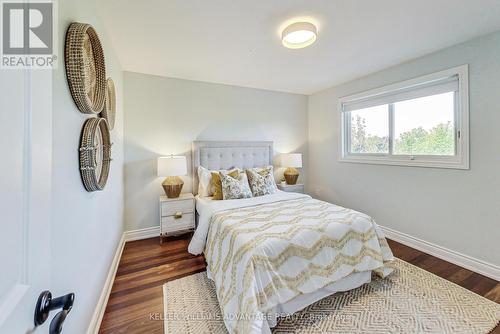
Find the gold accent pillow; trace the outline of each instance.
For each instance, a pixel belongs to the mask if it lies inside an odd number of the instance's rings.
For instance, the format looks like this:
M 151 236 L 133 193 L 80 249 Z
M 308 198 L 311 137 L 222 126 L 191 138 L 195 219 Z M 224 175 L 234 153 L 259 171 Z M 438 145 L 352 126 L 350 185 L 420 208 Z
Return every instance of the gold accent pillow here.
M 223 200 L 222 184 L 219 172 L 215 171 L 216 172 L 211 172 L 212 176 L 210 186 L 213 191 L 213 199 L 216 200 Z M 237 179 L 239 174 L 239 169 L 234 169 L 227 172 L 227 175 L 231 176 L 232 178 Z
M 257 172 L 260 175 L 264 177 L 268 176 L 270 173 L 272 176 L 273 168 L 272 166 L 267 166 L 269 167 L 265 167 L 258 169 L 260 168 L 254 168 L 253 170 Z

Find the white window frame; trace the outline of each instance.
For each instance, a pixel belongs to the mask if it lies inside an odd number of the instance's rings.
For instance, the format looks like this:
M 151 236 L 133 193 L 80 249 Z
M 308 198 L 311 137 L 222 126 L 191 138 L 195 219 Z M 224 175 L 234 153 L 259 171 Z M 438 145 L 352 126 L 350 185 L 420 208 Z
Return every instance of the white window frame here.
M 425 167 L 461 169 L 469 169 L 469 93 L 468 64 L 456 67 L 397 83 L 356 94 L 339 98 L 340 150 L 339 162 L 376 164 Z M 392 154 L 392 144 L 394 129 L 393 111 L 389 111 L 389 129 L 390 133 L 389 144 L 389 153 L 350 153 L 350 117 L 344 110 L 345 105 L 373 99 L 381 99 L 388 94 L 394 94 L 401 91 L 409 92 L 432 83 L 452 77 L 458 77 L 458 92 L 455 103 L 455 138 L 456 154 L 452 156 L 436 155 L 398 155 Z

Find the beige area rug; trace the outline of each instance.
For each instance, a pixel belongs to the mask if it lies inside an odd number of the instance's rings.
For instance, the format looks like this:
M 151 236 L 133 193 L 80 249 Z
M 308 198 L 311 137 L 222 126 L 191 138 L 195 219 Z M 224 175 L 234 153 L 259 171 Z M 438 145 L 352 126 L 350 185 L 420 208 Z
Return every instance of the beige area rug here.
M 395 260 L 396 272 L 388 278 L 382 279 L 374 276 L 372 282 L 357 289 L 332 295 L 321 300 L 290 317 L 280 319 L 273 333 L 437 333 L 489 333 L 500 320 L 500 305 L 437 276 L 401 260 Z M 206 333 L 227 333 L 217 299 L 213 282 L 208 279 L 205 272 L 168 282 L 164 285 L 165 333 L 187 333 L 191 334 Z

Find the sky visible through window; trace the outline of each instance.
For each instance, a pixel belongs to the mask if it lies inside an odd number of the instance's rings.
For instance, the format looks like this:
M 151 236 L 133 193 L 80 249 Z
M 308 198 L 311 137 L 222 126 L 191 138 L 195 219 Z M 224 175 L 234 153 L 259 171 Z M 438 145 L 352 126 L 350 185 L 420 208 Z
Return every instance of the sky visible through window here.
M 454 138 L 454 92 L 448 92 L 394 103 L 394 154 L 455 155 Z M 351 111 L 351 151 L 357 153 L 388 153 L 389 149 L 388 141 L 389 133 L 389 105 L 378 106 Z
M 407 132 L 417 127 L 421 127 L 427 130 L 430 130 L 439 124 L 445 124 L 449 122 L 454 123 L 454 92 L 440 94 L 416 99 L 395 103 L 395 138 L 399 137 L 401 133 Z M 381 110 L 387 110 L 387 105 L 357 110 L 352 113 L 354 117 L 357 113 L 366 120 L 366 135 L 374 135 L 382 137 L 388 135 L 388 116 L 381 118 Z

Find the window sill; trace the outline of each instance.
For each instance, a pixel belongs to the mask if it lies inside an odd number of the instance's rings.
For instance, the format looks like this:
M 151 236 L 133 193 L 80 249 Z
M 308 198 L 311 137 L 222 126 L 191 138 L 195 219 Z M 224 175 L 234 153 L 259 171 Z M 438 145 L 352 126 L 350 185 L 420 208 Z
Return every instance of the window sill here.
M 467 170 L 470 169 L 468 160 L 455 157 L 453 159 L 441 157 L 441 158 L 426 159 L 423 157 L 419 157 L 414 160 L 410 160 L 409 158 L 400 158 L 394 157 L 388 158 L 384 156 L 354 156 L 350 155 L 339 158 L 339 162 L 352 163 L 370 164 L 389 165 L 411 167 L 438 168 Z

